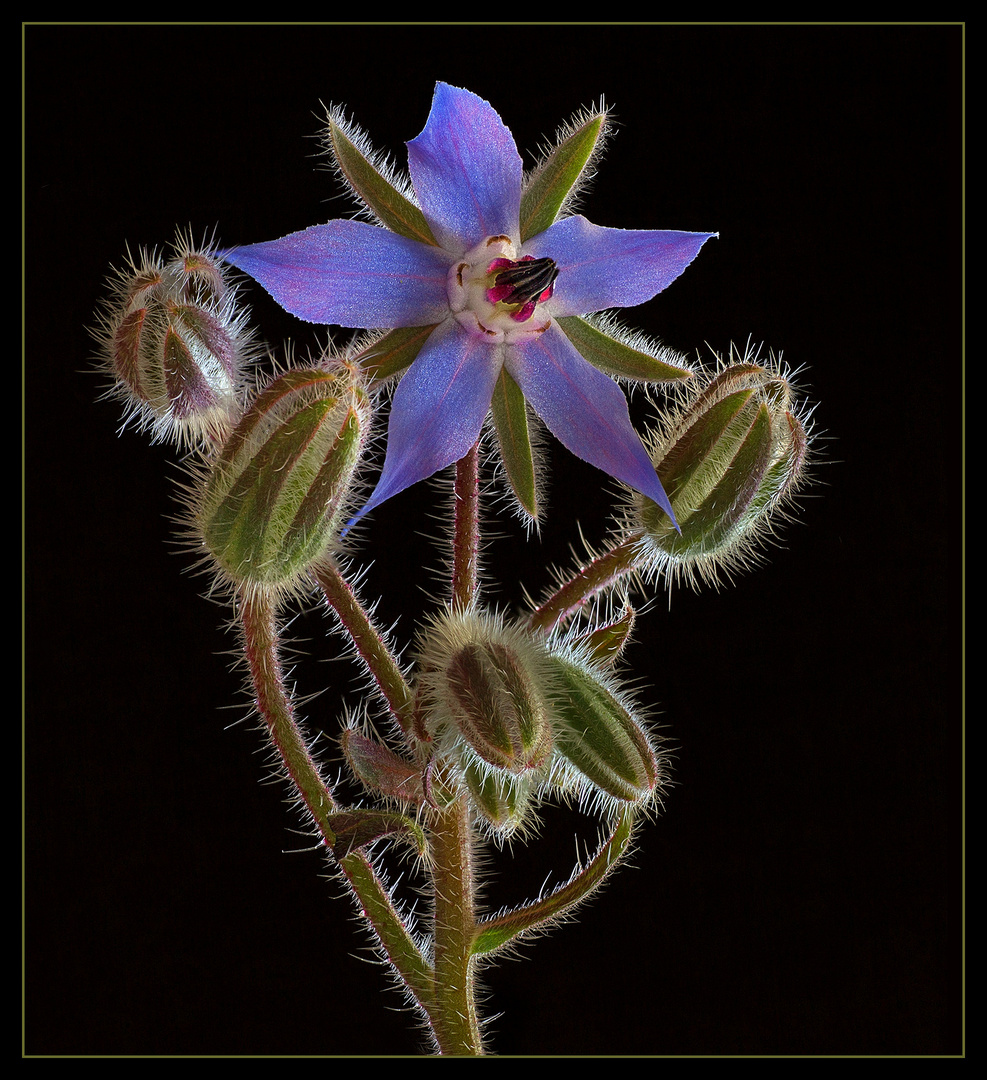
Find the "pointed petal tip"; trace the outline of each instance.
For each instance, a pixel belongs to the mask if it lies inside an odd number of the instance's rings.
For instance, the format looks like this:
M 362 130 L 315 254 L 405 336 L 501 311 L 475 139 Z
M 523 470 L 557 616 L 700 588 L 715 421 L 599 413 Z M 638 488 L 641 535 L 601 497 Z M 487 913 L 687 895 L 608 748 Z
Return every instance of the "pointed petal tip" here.
M 347 521 L 340 534 L 344 539 L 351 529 L 358 524 L 370 513 L 378 508 L 392 497 L 412 486 L 415 480 L 408 483 L 396 482 L 383 474 L 378 480 L 377 484 L 366 501 L 358 511 Z
M 417 199 L 437 241 L 450 251 L 468 251 L 486 235 L 514 235 L 518 230 L 523 163 L 510 131 L 490 102 L 469 91 L 439 81 L 435 88 L 431 110 L 423 131 L 408 143 L 409 169 Z
M 646 492 L 643 487 L 635 487 L 638 492 L 657 504 L 668 516 L 677 533 L 682 533 L 670 501 L 656 472 L 654 479 L 654 485 Z
M 340 538 L 345 540 L 352 527 L 360 522 L 363 517 L 373 508 L 369 503 L 349 519 L 340 531 Z

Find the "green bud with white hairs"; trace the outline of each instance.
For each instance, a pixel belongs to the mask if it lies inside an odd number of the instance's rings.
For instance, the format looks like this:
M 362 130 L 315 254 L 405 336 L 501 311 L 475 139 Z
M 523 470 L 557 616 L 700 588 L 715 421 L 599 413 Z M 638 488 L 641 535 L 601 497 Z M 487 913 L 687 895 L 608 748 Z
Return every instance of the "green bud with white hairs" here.
M 422 652 L 424 729 L 441 746 L 465 745 L 485 764 L 518 775 L 539 767 L 551 752 L 551 737 L 542 668 L 544 650 L 540 643 L 521 629 L 508 626 L 496 615 L 451 611 L 436 619 L 423 640 Z
M 195 524 L 203 543 L 227 580 L 240 587 L 290 592 L 312 564 L 326 552 L 345 523 L 354 476 L 367 438 L 372 408 L 357 368 L 340 364 L 287 370 L 258 395 L 211 464 L 194 509 Z
M 648 800 L 658 785 L 661 777 L 660 763 L 645 729 L 629 703 L 610 677 L 579 653 L 559 650 L 551 652 L 550 673 L 552 692 L 552 725 L 557 761 L 562 766 L 557 778 L 579 788 L 587 780 L 591 786 L 589 798 L 606 803 L 642 803 Z
M 679 527 L 678 532 L 662 509 L 642 496 L 634 499 L 630 523 L 643 534 L 642 564 L 653 571 L 693 582 L 697 576 L 713 583 L 720 571 L 730 572 L 756 559 L 757 546 L 772 530 L 772 516 L 785 505 L 804 479 L 810 438 L 803 416 L 793 400 L 793 390 L 785 371 L 773 363 L 762 367 L 755 356 L 722 367 L 713 377 L 685 390 L 681 409 L 667 416 L 661 430 L 650 434 L 649 447 L 654 465 L 671 502 Z
M 452 765 L 471 802 L 478 821 L 500 840 L 524 826 L 530 815 L 534 796 L 552 761 L 552 731 L 545 665 L 547 653 L 543 642 L 522 627 L 506 623 L 500 616 L 489 612 L 450 610 L 435 618 L 422 638 L 419 652 L 418 737 L 432 743 L 436 757 Z

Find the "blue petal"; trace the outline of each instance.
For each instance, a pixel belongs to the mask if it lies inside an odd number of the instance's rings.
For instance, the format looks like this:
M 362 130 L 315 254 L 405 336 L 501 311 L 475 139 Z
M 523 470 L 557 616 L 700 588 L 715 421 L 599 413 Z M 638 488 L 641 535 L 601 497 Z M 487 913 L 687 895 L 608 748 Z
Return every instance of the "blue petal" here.
M 407 144 L 412 183 L 421 208 L 438 242 L 447 250 L 459 256 L 490 235 L 507 235 L 516 240 L 519 226 L 522 162 L 512 135 L 490 104 L 472 93 L 440 82 L 436 86 L 430 115 L 422 134 Z
M 479 437 L 502 365 L 502 349 L 468 332 L 453 318 L 435 330 L 398 385 L 392 404 L 389 420 L 386 457 L 381 477 L 369 500 L 354 520 L 398 493 L 464 457 Z
M 652 463 L 631 422 L 624 393 L 614 381 L 587 362 L 576 350 L 556 324 L 552 323 L 545 333 L 514 346 L 508 353 L 505 366 L 520 387 L 524 395 L 552 433 L 575 455 L 645 495 L 664 509 L 674 523 L 674 513 Z
M 524 245 L 524 252 L 533 256 L 552 258 L 560 268 L 550 308 L 554 316 L 581 315 L 616 307 L 634 306 L 649 300 L 678 277 L 696 256 L 706 240 L 719 234 L 668 231 L 622 230 L 597 226 L 578 215 L 561 220 Z
M 443 321 L 449 314 L 447 288 L 448 256 L 436 248 L 402 237 L 383 228 L 352 220 L 336 220 L 271 241 L 222 251 L 222 257 L 258 281 L 286 310 L 306 321 L 355 328 L 389 328 L 426 325 Z

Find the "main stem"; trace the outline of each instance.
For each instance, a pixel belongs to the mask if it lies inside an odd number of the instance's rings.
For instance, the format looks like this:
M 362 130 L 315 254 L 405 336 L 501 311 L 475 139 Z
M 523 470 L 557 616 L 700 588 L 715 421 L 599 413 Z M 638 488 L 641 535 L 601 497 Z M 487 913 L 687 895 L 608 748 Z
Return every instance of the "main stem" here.
M 469 807 L 465 797 L 460 797 L 438 815 L 431 833 L 434 897 L 434 1010 L 431 1018 L 440 1053 L 444 1055 L 475 1056 L 483 1052 L 475 1004 L 475 972 L 471 953 L 475 934 L 473 833 Z
M 441 1054 L 475 1056 L 483 1053 L 476 1008 L 475 967 L 472 952 L 476 929 L 475 906 L 475 840 L 467 798 L 463 794 L 450 805 L 436 813 L 431 835 L 433 861 L 435 1008 L 431 1019 Z M 455 521 L 453 541 L 452 607 L 466 609 L 475 603 L 478 585 L 479 517 L 479 448 L 477 444 L 457 465 L 455 488 Z

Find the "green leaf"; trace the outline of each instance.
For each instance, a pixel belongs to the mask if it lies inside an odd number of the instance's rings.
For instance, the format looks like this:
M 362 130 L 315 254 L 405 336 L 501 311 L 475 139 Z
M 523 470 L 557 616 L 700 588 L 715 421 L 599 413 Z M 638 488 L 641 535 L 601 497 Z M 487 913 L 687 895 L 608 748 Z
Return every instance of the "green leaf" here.
M 692 377 L 692 372 L 687 368 L 658 358 L 647 352 L 626 345 L 584 319 L 576 316 L 567 316 L 556 320 L 571 342 L 585 359 L 595 367 L 610 375 L 642 382 L 668 382 Z M 672 350 L 668 350 L 669 357 L 679 358 Z
M 473 956 L 487 955 L 503 948 L 519 937 L 563 916 L 589 897 L 600 885 L 627 852 L 632 833 L 635 814 L 631 808 L 626 808 L 618 817 L 612 834 L 604 841 L 591 861 L 585 867 L 578 867 L 568 883 L 548 896 L 517 909 L 485 921 L 478 926 L 472 949 Z
M 535 471 L 526 404 L 521 390 L 507 371 L 502 369 L 491 403 L 491 410 L 500 445 L 502 457 L 510 484 L 523 510 L 532 518 L 537 520 L 539 512 Z
M 393 186 L 373 163 L 350 139 L 342 128 L 330 117 L 328 129 L 330 147 L 343 175 L 353 190 L 366 204 L 386 227 L 403 236 L 436 247 L 436 241 L 420 209 Z
M 605 113 L 598 113 L 591 116 L 564 137 L 552 153 L 540 163 L 526 184 L 522 193 L 520 221 L 522 242 L 544 231 L 553 223 L 593 155 L 605 126 Z

